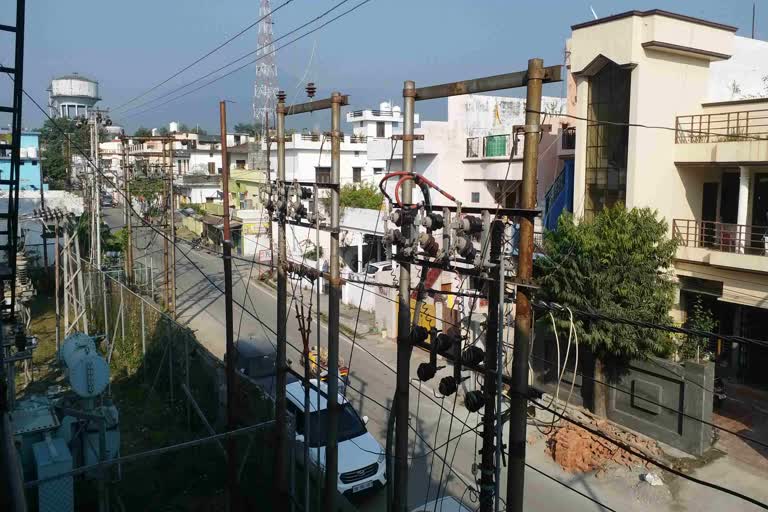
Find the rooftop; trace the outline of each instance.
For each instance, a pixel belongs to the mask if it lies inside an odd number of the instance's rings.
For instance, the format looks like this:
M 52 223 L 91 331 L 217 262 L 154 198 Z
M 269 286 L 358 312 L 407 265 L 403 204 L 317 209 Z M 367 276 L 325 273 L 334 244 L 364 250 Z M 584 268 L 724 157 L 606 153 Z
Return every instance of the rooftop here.
M 625 18 L 632 17 L 660 16 L 670 18 L 714 28 L 720 29 L 732 32 L 736 32 L 739 28 L 732 26 L 718 23 L 702 19 L 658 9 L 646 10 L 648 11 L 634 10 L 625 12 L 577 24 L 571 26 L 572 31 L 593 26 Z

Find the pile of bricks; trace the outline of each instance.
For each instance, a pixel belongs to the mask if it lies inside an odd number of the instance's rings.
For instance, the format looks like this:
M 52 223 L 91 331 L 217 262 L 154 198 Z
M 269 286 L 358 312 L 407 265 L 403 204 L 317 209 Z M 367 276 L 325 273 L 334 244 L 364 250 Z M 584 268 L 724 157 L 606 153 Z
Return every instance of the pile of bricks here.
M 646 466 L 645 461 L 608 441 L 596 436 L 585 430 L 569 423 L 563 423 L 560 428 L 556 428 L 547 438 L 546 451 L 564 470 L 573 473 L 581 473 L 595 471 L 601 472 L 605 470 L 612 464 L 623 466 L 629 469 L 640 466 Z M 661 452 L 654 441 L 626 431 L 620 430 L 610 423 L 603 420 L 591 419 L 585 422 L 592 428 L 599 429 L 610 437 L 630 446 L 634 449 L 651 457 L 658 458 Z

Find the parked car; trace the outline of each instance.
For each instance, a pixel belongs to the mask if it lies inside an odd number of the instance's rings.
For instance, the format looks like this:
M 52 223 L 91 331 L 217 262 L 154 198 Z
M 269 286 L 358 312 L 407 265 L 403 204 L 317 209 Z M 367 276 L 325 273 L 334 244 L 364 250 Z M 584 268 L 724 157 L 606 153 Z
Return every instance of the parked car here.
M 107 195 L 103 195 L 101 199 L 101 206 L 104 208 L 109 208 L 114 207 L 114 200 L 111 196 Z
M 235 345 L 237 357 L 236 358 L 236 371 L 247 377 L 253 382 L 264 390 L 266 394 L 274 398 L 276 386 L 276 354 L 275 350 L 268 342 L 264 341 L 260 344 L 258 340 L 252 339 L 241 339 L 236 341 Z M 294 382 L 298 379 L 292 373 L 288 372 L 286 378 L 288 383 Z
M 391 272 L 393 269 L 393 265 L 391 261 L 381 261 L 379 262 L 368 262 L 366 269 L 366 273 L 369 277 L 369 279 L 374 277 L 378 274 L 384 272 Z
M 365 416 L 361 418 L 351 405 L 343 396 L 339 395 L 337 400 L 340 405 L 338 425 L 338 477 L 337 484 L 339 492 L 349 495 L 372 489 L 383 488 L 386 484 L 385 450 L 367 430 L 366 425 L 368 420 Z M 286 386 L 288 410 L 296 417 L 296 440 L 300 443 L 309 443 L 310 463 L 323 467 L 325 463 L 325 445 L 327 438 L 327 383 L 311 380 L 309 407 L 309 432 L 304 431 L 304 389 L 303 382 L 295 382 Z M 296 452 L 303 461 L 303 447 Z

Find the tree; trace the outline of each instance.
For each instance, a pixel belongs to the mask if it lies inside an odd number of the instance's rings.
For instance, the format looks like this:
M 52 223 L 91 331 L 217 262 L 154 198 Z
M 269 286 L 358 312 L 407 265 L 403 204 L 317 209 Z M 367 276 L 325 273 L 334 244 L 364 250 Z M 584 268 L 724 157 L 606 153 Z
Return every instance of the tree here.
M 65 118 L 58 118 L 54 120 L 49 119 L 45 122 L 40 130 L 40 139 L 43 177 L 47 180 L 50 188 L 65 188 L 69 180 L 69 174 L 71 155 L 77 155 L 82 152 L 88 155 L 90 150 L 89 129 L 87 123 L 80 123 L 76 120 Z
M 691 308 L 688 313 L 685 325 L 686 329 L 713 332 L 717 327 L 718 323 L 715 319 L 710 309 L 706 307 L 700 295 L 696 295 L 692 302 Z M 709 340 L 706 336 L 685 335 L 680 344 L 679 353 L 682 360 L 695 360 L 698 362 L 702 354 L 706 349 Z
M 379 190 L 375 185 L 368 183 L 357 183 L 343 185 L 340 192 L 340 205 L 342 208 L 347 207 L 371 209 L 380 209 L 383 201 L 383 196 Z
M 134 133 L 134 137 L 148 137 L 152 136 L 152 132 L 148 129 L 142 126 L 141 125 Z
M 663 325 L 671 324 L 669 312 L 674 302 L 675 285 L 671 270 L 677 242 L 667 238 L 667 223 L 656 218 L 656 212 L 647 208 L 627 210 L 622 204 L 601 211 L 593 220 L 577 222 L 567 213 L 560 218 L 557 230 L 544 234 L 544 256 L 536 260 L 535 270 L 541 287 L 538 294 L 540 298 L 584 311 L 596 311 L 610 316 Z M 594 380 L 606 382 L 606 369 L 616 370 L 633 358 L 646 358 L 652 355 L 666 356 L 672 348 L 672 341 L 666 333 L 655 329 L 637 327 L 605 321 L 574 317 L 574 326 L 580 342 L 591 350 L 595 361 Z M 606 386 L 594 385 L 592 408 L 598 415 L 606 416 Z M 570 328 L 570 319 L 558 314 L 557 327 L 561 332 Z
M 158 129 L 158 134 L 162 136 L 168 136 L 170 133 L 169 127 L 163 126 L 162 127 Z
M 204 129 L 198 126 L 197 126 L 193 129 L 189 130 L 190 133 L 194 133 L 198 135 L 202 135 L 204 136 L 208 135 L 208 132 Z
M 248 135 L 255 136 L 261 133 L 263 126 L 261 123 L 237 123 L 234 127 L 234 133 L 247 133 Z

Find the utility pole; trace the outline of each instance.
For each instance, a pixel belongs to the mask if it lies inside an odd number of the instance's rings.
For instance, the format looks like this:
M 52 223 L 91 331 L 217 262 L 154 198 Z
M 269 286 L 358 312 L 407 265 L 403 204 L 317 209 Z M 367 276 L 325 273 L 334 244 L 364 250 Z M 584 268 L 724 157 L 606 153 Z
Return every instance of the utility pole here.
M 174 153 L 173 146 L 173 137 L 168 138 L 169 148 L 169 197 L 168 222 L 171 239 L 170 268 L 170 298 L 172 306 L 171 309 L 172 319 L 176 319 L 177 304 L 176 283 L 176 249 L 175 210 L 174 180 L 173 167 L 173 157 Z M 225 208 L 224 215 L 227 220 L 229 217 L 229 211 L 226 206 L 229 198 L 225 197 Z M 223 162 L 226 154 L 226 145 L 222 143 L 222 158 Z M 227 184 L 224 184 L 224 190 L 226 191 Z M 223 173 L 225 169 L 223 164 Z
M 277 336 L 276 359 L 276 400 L 275 447 L 276 453 L 274 471 L 274 476 L 276 480 L 277 503 L 285 503 L 289 500 L 286 476 L 286 464 L 285 460 L 287 449 L 286 436 L 287 420 L 286 397 L 287 368 L 286 359 L 287 286 L 286 265 L 286 237 L 285 216 L 286 202 L 285 177 L 285 118 L 286 114 L 285 101 L 285 92 L 279 91 L 277 96 L 278 100 L 276 109 L 277 121 L 277 147 L 278 229 L 277 288 Z
M 267 183 L 271 183 L 271 138 L 269 128 L 269 111 L 265 111 L 265 122 L 264 127 L 266 150 L 266 173 Z M 269 263 L 270 267 L 269 271 L 270 279 L 273 274 L 274 257 L 273 236 L 273 229 L 272 216 L 268 215 L 268 238 L 270 259 Z
M 531 336 L 532 316 L 529 292 L 524 286 L 518 286 L 516 298 L 515 331 L 511 380 L 510 419 L 508 450 L 509 455 L 506 500 L 507 512 L 523 512 L 523 505 L 526 443 L 529 362 L 529 351 Z M 522 209 L 534 209 L 536 205 L 536 188 L 539 140 L 540 134 L 542 83 L 545 77 L 542 59 L 530 59 L 528 63 L 527 82 L 526 114 L 524 145 L 522 192 Z M 523 282 L 532 278 L 534 227 L 532 218 L 524 216 L 520 218 L 517 280 Z
M 59 216 L 57 211 L 54 220 L 54 233 L 55 237 L 54 256 L 54 264 L 55 296 L 55 331 L 56 353 L 57 361 L 59 356 L 59 350 L 61 342 L 61 335 L 60 326 L 61 322 L 60 301 L 60 297 L 61 293 L 60 288 L 60 256 L 59 233 Z
M 235 410 L 235 373 L 236 355 L 233 336 L 233 300 L 230 221 L 229 216 L 229 197 L 228 184 L 229 174 L 228 157 L 226 141 L 227 134 L 226 117 L 226 101 L 220 101 L 220 126 L 221 132 L 223 207 L 224 211 L 223 224 L 223 260 L 225 284 L 225 320 L 226 342 L 226 376 L 227 398 L 227 431 L 233 431 L 236 425 Z M 229 512 L 239 511 L 238 479 L 237 462 L 235 458 L 236 446 L 234 437 L 228 437 L 227 442 L 227 479 Z
M 133 252 L 131 199 L 128 166 L 126 156 L 126 139 L 121 137 L 122 148 L 121 159 L 123 175 L 124 203 L 124 227 L 127 233 L 127 242 L 125 258 L 125 264 L 126 280 L 129 284 L 133 282 Z
M 395 399 L 396 403 L 395 418 L 395 454 L 393 512 L 405 512 L 408 502 L 408 436 L 409 398 L 411 345 L 410 292 L 410 263 L 400 262 L 399 292 L 398 297 L 396 384 Z M 414 154 L 414 121 L 416 90 L 414 81 L 408 80 L 404 82 L 403 96 L 404 102 L 403 147 L 403 171 L 407 173 L 413 172 Z M 408 206 L 412 201 L 412 180 L 406 180 L 402 187 L 402 202 Z M 405 221 L 402 226 L 402 233 L 406 246 L 412 242 L 411 222 Z
M 165 234 L 163 238 L 163 253 L 164 275 L 164 304 L 166 309 L 170 311 L 171 307 L 170 280 L 170 271 L 169 243 L 168 238 L 169 238 L 167 218 L 168 203 L 168 181 L 163 175 L 163 171 L 162 167 L 166 164 L 166 155 L 165 140 L 161 141 L 163 156 L 163 163 L 160 167 L 160 173 L 163 184 L 163 203 L 166 207 L 166 211 L 164 217 L 166 225 L 162 228 Z
M 335 499 L 337 490 L 338 468 L 338 418 L 339 414 L 338 393 L 339 373 L 338 369 L 339 347 L 339 324 L 341 289 L 339 263 L 340 157 L 340 144 L 341 140 L 340 119 L 343 97 L 338 91 L 331 94 L 331 202 L 330 221 L 331 225 L 329 277 L 328 336 L 328 394 L 327 398 L 328 424 L 326 451 L 325 486 L 325 510 L 335 510 Z

